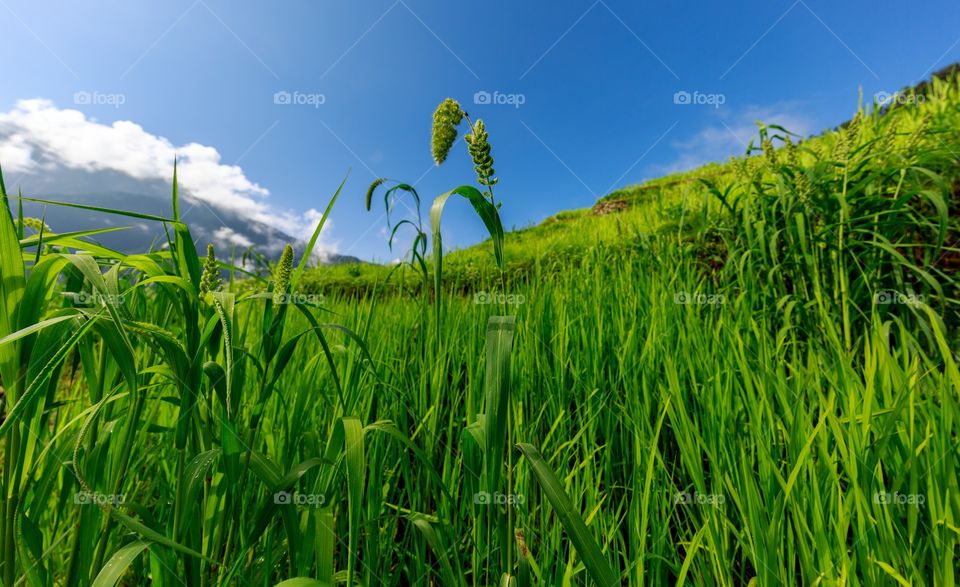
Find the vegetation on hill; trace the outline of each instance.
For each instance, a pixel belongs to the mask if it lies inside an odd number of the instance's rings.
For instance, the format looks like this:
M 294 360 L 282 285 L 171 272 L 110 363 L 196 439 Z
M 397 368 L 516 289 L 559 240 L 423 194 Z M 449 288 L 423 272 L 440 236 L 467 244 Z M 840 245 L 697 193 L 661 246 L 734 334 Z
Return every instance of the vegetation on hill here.
M 618 192 L 590 210 L 561 214 L 540 226 L 504 235 L 499 225 L 490 144 L 480 123 L 467 120 L 480 189 L 464 185 L 442 197 L 467 197 L 491 233 L 492 242 L 444 256 L 417 240 L 407 270 L 365 266 L 308 269 L 287 250 L 268 279 L 221 285 L 216 250 L 202 260 L 174 202 L 172 217 L 149 218 L 169 228 L 168 250 L 127 256 L 90 243 L 89 234 L 47 235 L 44 224 L 0 213 L 0 377 L 3 387 L 0 571 L 4 585 L 423 585 L 806 585 L 955 584 L 960 553 L 960 381 L 957 316 L 959 93 L 956 77 L 930 83 L 919 98 L 884 112 L 863 106 L 845 127 L 799 143 L 780 127 L 759 128 L 758 154 Z M 439 112 L 433 152 L 441 162 L 463 122 L 449 103 Z M 410 197 L 401 183 L 376 187 Z M 430 225 L 436 227 L 443 207 L 433 203 Z
M 860 104 L 854 119 L 820 135 L 808 138 L 796 137 L 783 128 L 761 128 L 744 156 L 613 191 L 601 198 L 593 208 L 559 212 L 539 225 L 512 231 L 505 243 L 506 280 L 524 282 L 543 268 L 561 270 L 579 262 L 589 248 L 612 248 L 627 254 L 646 250 L 655 235 L 687 243 L 693 255 L 709 256 L 712 265 L 725 262 L 720 256 L 725 250 L 717 247 L 717 223 L 725 206 L 717 191 L 736 189 L 748 177 L 762 179 L 771 159 L 801 175 L 805 188 L 812 190 L 813 206 L 828 206 L 817 213 L 828 231 L 840 222 L 837 208 L 827 205 L 830 195 L 837 187 L 827 172 L 838 163 L 838 149 L 850 148 L 852 158 L 861 156 L 867 171 L 880 171 L 881 164 L 899 171 L 898 165 L 911 164 L 914 176 L 928 169 L 940 175 L 942 185 L 935 186 L 949 211 L 943 238 L 946 248 L 939 253 L 936 270 L 956 270 L 960 265 L 956 250 L 960 229 L 960 221 L 955 213 L 960 197 L 960 170 L 956 166 L 959 143 L 956 108 L 952 97 L 943 95 L 955 65 L 935 73 L 930 80 L 903 90 L 887 104 Z M 346 264 L 338 267 L 319 267 L 305 273 L 304 287 L 314 293 L 366 295 L 374 291 L 417 293 L 423 281 L 391 266 Z M 447 254 L 447 285 L 462 291 L 478 291 L 490 287 L 490 276 L 495 274 L 489 241 Z M 939 241 L 940 234 L 924 235 Z M 872 204 L 887 205 L 881 199 Z M 893 213 L 885 219 L 894 222 Z M 824 239 L 826 231 L 815 238 Z

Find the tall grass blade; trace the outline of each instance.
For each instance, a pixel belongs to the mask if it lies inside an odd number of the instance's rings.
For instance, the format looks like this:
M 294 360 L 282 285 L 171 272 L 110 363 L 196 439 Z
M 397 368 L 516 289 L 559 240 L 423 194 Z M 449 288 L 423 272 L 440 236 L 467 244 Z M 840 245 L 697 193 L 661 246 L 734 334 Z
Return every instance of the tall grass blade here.
M 534 478 L 538 483 L 557 516 L 594 582 L 603 587 L 612 587 L 620 584 L 620 580 L 603 554 L 595 539 L 574 507 L 556 476 L 533 445 L 526 443 L 518 443 L 515 448 L 526 458 Z
M 90 587 L 115 587 L 134 560 L 150 547 L 150 542 L 146 541 L 136 541 L 117 550 L 100 571 L 92 583 Z

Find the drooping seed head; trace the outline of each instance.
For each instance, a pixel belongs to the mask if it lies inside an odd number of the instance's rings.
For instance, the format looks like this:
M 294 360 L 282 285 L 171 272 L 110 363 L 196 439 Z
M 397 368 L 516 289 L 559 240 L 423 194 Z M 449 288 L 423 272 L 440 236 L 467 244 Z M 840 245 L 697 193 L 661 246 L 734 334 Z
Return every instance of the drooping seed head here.
M 293 250 L 292 246 L 288 244 L 284 249 L 276 268 L 274 279 L 273 302 L 276 306 L 284 301 L 285 296 L 290 285 L 293 263 Z
M 433 116 L 432 139 L 432 153 L 437 166 L 444 162 L 457 137 L 457 126 L 462 120 L 465 114 L 458 103 L 450 98 L 446 98 L 436 109 Z
M 370 211 L 372 202 L 372 198 L 376 189 L 386 181 L 386 178 L 381 177 L 374 180 L 370 185 L 366 193 L 365 203 L 366 205 L 366 210 Z
M 42 220 L 37 218 L 29 217 L 23 217 L 23 227 L 30 228 L 37 232 L 43 232 L 47 233 L 51 232 L 50 227 Z M 15 223 L 17 222 L 15 219 Z

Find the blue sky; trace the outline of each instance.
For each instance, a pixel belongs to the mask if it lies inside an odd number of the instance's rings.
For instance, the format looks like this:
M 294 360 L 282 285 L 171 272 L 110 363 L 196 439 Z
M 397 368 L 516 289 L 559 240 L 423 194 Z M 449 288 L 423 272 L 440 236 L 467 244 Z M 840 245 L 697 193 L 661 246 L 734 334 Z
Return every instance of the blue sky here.
M 324 242 L 332 250 L 369 259 L 391 260 L 383 234 L 384 218 L 362 208 L 366 184 L 379 175 L 415 182 L 425 200 L 474 178 L 463 147 L 440 168 L 433 167 L 428 146 L 432 108 L 447 95 L 460 100 L 472 117 L 483 117 L 491 134 L 505 225 L 521 227 L 564 209 L 589 206 L 609 189 L 743 152 L 756 119 L 781 123 L 802 134 L 814 133 L 845 120 L 854 111 L 859 87 L 867 97 L 912 83 L 960 57 L 960 5 L 954 0 L 921 3 L 781 0 L 724 3 L 632 2 L 609 0 L 557 2 L 442 2 L 422 0 L 247 2 L 220 0 L 178 0 L 166 2 L 0 0 L 5 76 L 0 92 L 0 125 L 17 123 L 22 136 L 34 125 L 48 124 L 47 136 L 69 136 L 58 147 L 90 159 L 120 159 L 139 148 L 144 136 L 164 137 L 178 153 L 191 144 L 215 148 L 220 166 L 238 166 L 238 170 L 195 165 L 197 189 L 219 181 L 255 200 L 260 219 L 277 215 L 279 226 L 310 209 L 321 209 L 349 168 L 353 170 Z M 55 131 L 68 109 L 82 112 L 88 130 L 130 120 L 143 130 L 126 145 L 130 132 L 105 135 L 98 141 Z M 445 241 L 461 247 L 483 238 L 483 229 L 466 205 L 451 208 L 445 221 Z M 8 138 L 0 153 L 6 171 L 27 153 Z M 45 107 L 12 116 L 20 99 L 49 99 Z M 509 104 L 474 104 L 476 92 L 488 92 Z M 156 163 L 135 161 L 128 164 L 145 174 L 156 173 Z M 302 104 L 275 104 L 276 92 L 288 92 Z M 687 91 L 698 104 L 675 104 L 675 93 Z M 229 200 L 232 192 L 212 191 L 206 201 Z M 29 173 L 18 182 L 30 193 Z

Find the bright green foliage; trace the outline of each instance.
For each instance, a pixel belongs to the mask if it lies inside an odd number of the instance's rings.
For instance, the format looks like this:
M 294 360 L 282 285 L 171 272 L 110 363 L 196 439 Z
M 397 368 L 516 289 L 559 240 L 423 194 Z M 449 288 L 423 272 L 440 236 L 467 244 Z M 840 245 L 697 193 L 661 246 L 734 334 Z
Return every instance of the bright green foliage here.
M 960 397 L 958 289 L 960 90 L 955 81 L 934 81 L 918 103 L 864 114 L 842 130 L 799 142 L 775 126 L 762 127 L 768 152 L 617 191 L 591 210 L 562 213 L 540 226 L 503 235 L 495 205 L 469 185 L 443 195 L 436 218 L 452 194 L 469 201 L 490 231 L 492 242 L 444 257 L 442 276 L 419 240 L 415 279 L 403 269 L 364 268 L 355 282 L 322 280 L 346 267 L 304 272 L 312 243 L 296 268 L 288 248 L 270 284 L 256 278 L 201 300 L 205 273 L 188 227 L 165 217 L 147 218 L 172 227 L 167 248 L 126 256 L 92 242 L 97 233 L 22 234 L 0 181 L 0 371 L 3 389 L 0 572 L 4 585 L 587 585 L 955 585 L 960 521 Z M 301 294 L 323 291 L 322 301 L 301 301 Z M 276 306 L 273 293 L 298 293 Z

